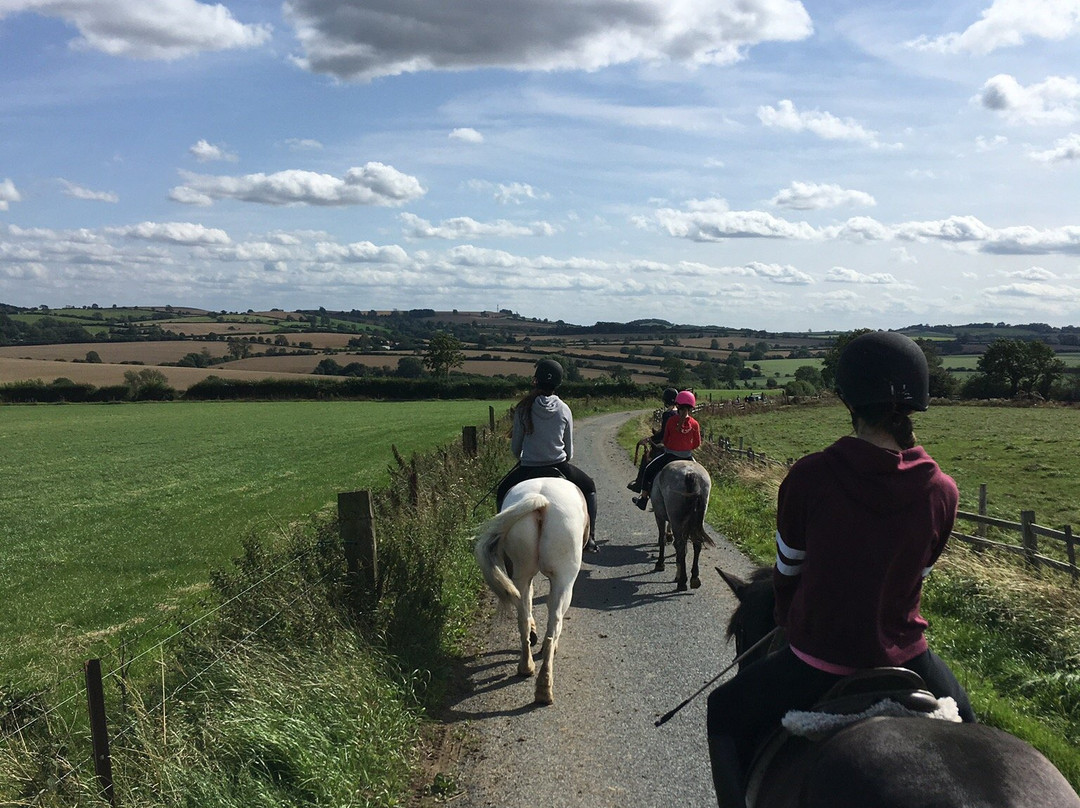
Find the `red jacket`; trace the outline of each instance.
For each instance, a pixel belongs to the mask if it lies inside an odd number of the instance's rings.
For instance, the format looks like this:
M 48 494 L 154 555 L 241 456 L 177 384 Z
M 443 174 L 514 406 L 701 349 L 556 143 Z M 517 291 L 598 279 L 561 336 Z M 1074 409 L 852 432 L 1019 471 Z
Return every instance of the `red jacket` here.
M 663 440 L 665 451 L 674 454 L 685 453 L 686 457 L 701 444 L 700 425 L 692 416 L 687 418 L 685 422 L 681 424 L 677 415 L 668 419 L 665 425 Z
M 791 649 L 812 666 L 835 673 L 876 666 L 899 666 L 927 649 L 924 633 L 927 623 L 920 614 L 922 582 L 941 553 L 954 525 L 958 496 L 956 484 L 920 446 L 902 452 L 888 451 L 856 437 L 844 437 L 823 451 L 805 457 L 794 465 L 779 489 L 777 517 L 777 557 L 774 573 L 777 624 L 787 627 Z

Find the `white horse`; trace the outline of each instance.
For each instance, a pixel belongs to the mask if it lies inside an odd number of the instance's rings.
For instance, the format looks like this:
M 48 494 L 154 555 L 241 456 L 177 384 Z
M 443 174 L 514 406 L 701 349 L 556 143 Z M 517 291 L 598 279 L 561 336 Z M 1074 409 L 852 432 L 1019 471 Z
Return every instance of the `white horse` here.
M 677 573 L 676 577 L 677 591 L 686 591 L 687 585 L 686 554 L 688 540 L 693 544 L 693 557 L 690 580 L 690 588 L 700 588 L 699 560 L 702 544 L 715 545 L 703 526 L 711 490 L 711 478 L 706 469 L 694 460 L 678 460 L 670 463 L 661 470 L 653 481 L 650 496 L 658 529 L 658 558 L 654 569 L 662 572 L 665 568 L 665 549 L 667 528 L 673 533 Z
M 531 676 L 535 670 L 531 647 L 537 640 L 532 612 L 533 579 L 541 571 L 549 579 L 548 622 L 542 649 L 542 662 L 536 685 L 535 703 L 551 705 L 553 678 L 552 666 L 563 624 L 563 616 L 570 604 L 573 586 L 580 569 L 583 547 L 589 536 L 589 523 L 584 495 L 574 483 L 560 478 L 538 478 L 524 481 L 511 488 L 504 501 L 502 510 L 482 527 L 475 544 L 475 556 L 487 583 L 503 605 L 516 607 L 521 643 L 521 656 L 517 672 L 522 676 Z

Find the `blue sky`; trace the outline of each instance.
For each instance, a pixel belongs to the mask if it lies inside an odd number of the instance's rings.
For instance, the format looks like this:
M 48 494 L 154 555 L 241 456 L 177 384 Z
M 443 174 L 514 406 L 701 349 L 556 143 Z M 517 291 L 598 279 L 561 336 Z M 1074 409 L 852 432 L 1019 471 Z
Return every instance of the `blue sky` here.
M 793 0 L 323 0 L 201 2 L 177 0 L 0 0 L 0 302 L 22 305 L 190 305 L 213 309 L 512 309 L 524 315 L 582 323 L 647 317 L 778 331 L 992 321 L 1080 324 L 1080 0 L 982 0 L 978 2 L 797 2 Z

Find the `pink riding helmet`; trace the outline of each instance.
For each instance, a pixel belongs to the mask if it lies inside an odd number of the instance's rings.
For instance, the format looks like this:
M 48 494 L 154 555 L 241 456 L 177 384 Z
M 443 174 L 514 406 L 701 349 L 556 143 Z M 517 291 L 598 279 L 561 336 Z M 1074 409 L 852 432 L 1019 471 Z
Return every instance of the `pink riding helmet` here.
M 693 393 L 687 389 L 683 391 L 679 392 L 676 398 L 676 405 L 688 405 L 692 407 L 696 406 L 696 399 Z

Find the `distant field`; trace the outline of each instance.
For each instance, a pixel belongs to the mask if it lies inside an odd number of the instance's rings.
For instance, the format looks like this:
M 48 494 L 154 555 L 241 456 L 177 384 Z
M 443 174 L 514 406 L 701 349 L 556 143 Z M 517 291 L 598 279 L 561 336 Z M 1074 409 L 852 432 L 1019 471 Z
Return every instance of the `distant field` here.
M 198 353 L 206 349 L 212 357 L 219 358 L 227 353 L 228 347 L 224 341 L 188 341 L 125 342 L 71 343 L 29 346 L 0 346 L 0 358 L 21 358 L 70 361 L 85 360 L 87 353 L 91 351 L 97 352 L 103 363 L 139 362 L 150 365 L 166 362 L 176 362 L 189 353 Z
M 101 386 L 124 384 L 124 373 L 143 369 L 139 366 L 119 364 L 93 364 L 40 360 L 15 359 L 0 357 L 0 384 L 38 379 L 48 383 L 58 378 L 67 378 L 77 383 Z M 166 367 L 156 368 L 166 375 L 169 385 L 181 391 L 213 374 L 225 379 L 248 380 L 257 380 L 269 378 L 302 378 L 325 379 L 325 376 L 286 374 L 279 372 L 230 369 L 229 365 L 206 368 Z
M 958 406 L 932 406 L 928 412 L 915 415 L 916 437 L 960 486 L 961 510 L 977 511 L 979 484 L 987 483 L 990 515 L 1017 522 L 1021 510 L 1035 510 L 1038 524 L 1056 528 L 1068 523 L 1080 530 L 1080 499 L 1077 488 L 1080 477 L 1080 454 L 1076 450 L 1080 426 L 1080 409 L 1055 407 L 1037 408 Z M 744 445 L 776 458 L 798 457 L 823 448 L 851 430 L 845 409 L 837 405 L 810 408 L 790 407 L 768 413 L 716 420 L 702 426 L 720 436 L 743 440 Z
M 53 664 L 70 673 L 93 645 L 123 627 L 159 620 L 163 610 L 203 588 L 210 572 L 238 553 L 242 541 L 252 530 L 266 536 L 297 519 L 335 503 L 337 492 L 376 486 L 385 480 L 393 443 L 405 456 L 459 439 L 462 426 L 487 424 L 489 403 L 504 412 L 506 402 L 418 402 L 386 404 L 367 402 L 289 402 L 285 403 L 195 403 L 0 407 L 0 546 L 0 681 L 35 674 L 47 677 Z

